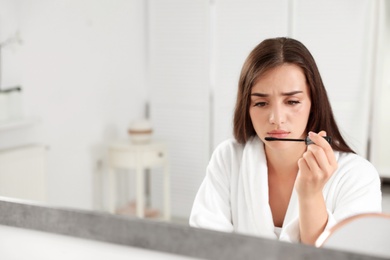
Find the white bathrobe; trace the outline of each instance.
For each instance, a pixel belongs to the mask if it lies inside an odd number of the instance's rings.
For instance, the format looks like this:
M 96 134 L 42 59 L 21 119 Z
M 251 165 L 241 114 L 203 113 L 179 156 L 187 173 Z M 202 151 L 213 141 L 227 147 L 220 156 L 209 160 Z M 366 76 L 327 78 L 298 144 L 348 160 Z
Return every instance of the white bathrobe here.
M 264 145 L 256 135 L 244 145 L 240 144 L 233 140 L 228 140 L 220 144 L 214 152 L 207 168 L 206 175 L 195 198 L 190 218 L 190 226 L 228 232 L 236 232 L 244 234 L 277 239 L 268 197 L 268 173 Z M 325 230 L 341 220 L 352 215 L 365 212 L 381 212 L 381 201 L 380 178 L 375 168 L 365 159 L 355 154 L 335 152 L 338 168 L 326 184 L 323 190 L 323 194 L 328 212 L 328 222 Z M 288 207 L 279 239 L 285 241 L 296 242 L 300 241 L 299 224 L 298 219 L 299 215 L 298 198 L 294 188 Z

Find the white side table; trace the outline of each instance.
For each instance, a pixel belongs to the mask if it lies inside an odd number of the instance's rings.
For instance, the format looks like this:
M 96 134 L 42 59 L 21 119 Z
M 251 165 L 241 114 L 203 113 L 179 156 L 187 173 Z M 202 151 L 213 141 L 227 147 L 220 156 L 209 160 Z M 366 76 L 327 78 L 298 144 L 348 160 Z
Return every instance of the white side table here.
M 145 191 L 145 169 L 148 169 L 158 167 L 163 167 L 164 179 L 163 187 L 164 193 L 164 220 L 170 220 L 170 189 L 168 157 L 167 149 L 165 143 L 161 142 L 153 141 L 143 144 L 134 144 L 129 140 L 113 143 L 109 145 L 108 153 L 109 167 L 108 187 L 109 195 L 109 202 L 108 208 L 110 212 L 114 213 L 116 204 L 116 178 L 115 169 L 136 169 L 136 215 L 141 218 L 144 217 Z

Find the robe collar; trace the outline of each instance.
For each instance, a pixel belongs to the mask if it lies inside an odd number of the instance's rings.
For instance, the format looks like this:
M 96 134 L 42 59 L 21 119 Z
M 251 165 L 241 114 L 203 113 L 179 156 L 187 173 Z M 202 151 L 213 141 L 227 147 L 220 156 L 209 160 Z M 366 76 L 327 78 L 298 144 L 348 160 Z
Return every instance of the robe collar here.
M 256 136 L 253 136 L 246 144 L 244 148 L 242 162 L 240 170 L 240 175 L 242 179 L 244 187 L 244 195 L 246 204 L 249 213 L 253 220 L 254 225 L 256 229 L 254 233 L 267 237 L 276 239 L 276 236 L 274 232 L 274 226 L 271 209 L 269 203 L 268 170 L 264 147 L 264 143 Z M 296 192 L 294 187 L 290 200 L 283 224 L 281 233 L 281 237 L 285 235 L 284 231 L 289 225 L 291 223 L 298 219 L 298 200 Z

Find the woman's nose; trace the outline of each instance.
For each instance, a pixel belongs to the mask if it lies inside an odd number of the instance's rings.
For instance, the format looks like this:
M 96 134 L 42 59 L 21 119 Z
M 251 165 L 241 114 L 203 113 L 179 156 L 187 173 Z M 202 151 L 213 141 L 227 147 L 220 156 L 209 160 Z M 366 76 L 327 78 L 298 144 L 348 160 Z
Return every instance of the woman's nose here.
M 280 106 L 275 106 L 270 110 L 269 121 L 272 124 L 280 125 L 284 123 L 285 123 L 285 116 L 283 110 Z

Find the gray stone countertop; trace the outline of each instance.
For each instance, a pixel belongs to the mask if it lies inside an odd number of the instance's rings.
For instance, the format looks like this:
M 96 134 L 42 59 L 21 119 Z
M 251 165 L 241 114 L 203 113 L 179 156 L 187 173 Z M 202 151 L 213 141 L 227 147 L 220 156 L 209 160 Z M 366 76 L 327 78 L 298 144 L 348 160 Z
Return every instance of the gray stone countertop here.
M 87 239 L 153 250 L 204 259 L 263 259 L 274 260 L 278 259 L 289 260 L 313 259 L 320 260 L 324 259 L 341 260 L 352 259 L 356 260 L 371 259 L 383 259 L 375 257 L 297 244 L 283 242 L 255 237 L 197 229 L 186 226 L 175 225 L 170 223 L 112 215 L 107 213 L 49 207 L 22 202 L 6 198 L 0 198 L 0 225 L 10 226 L 41 231 Z

